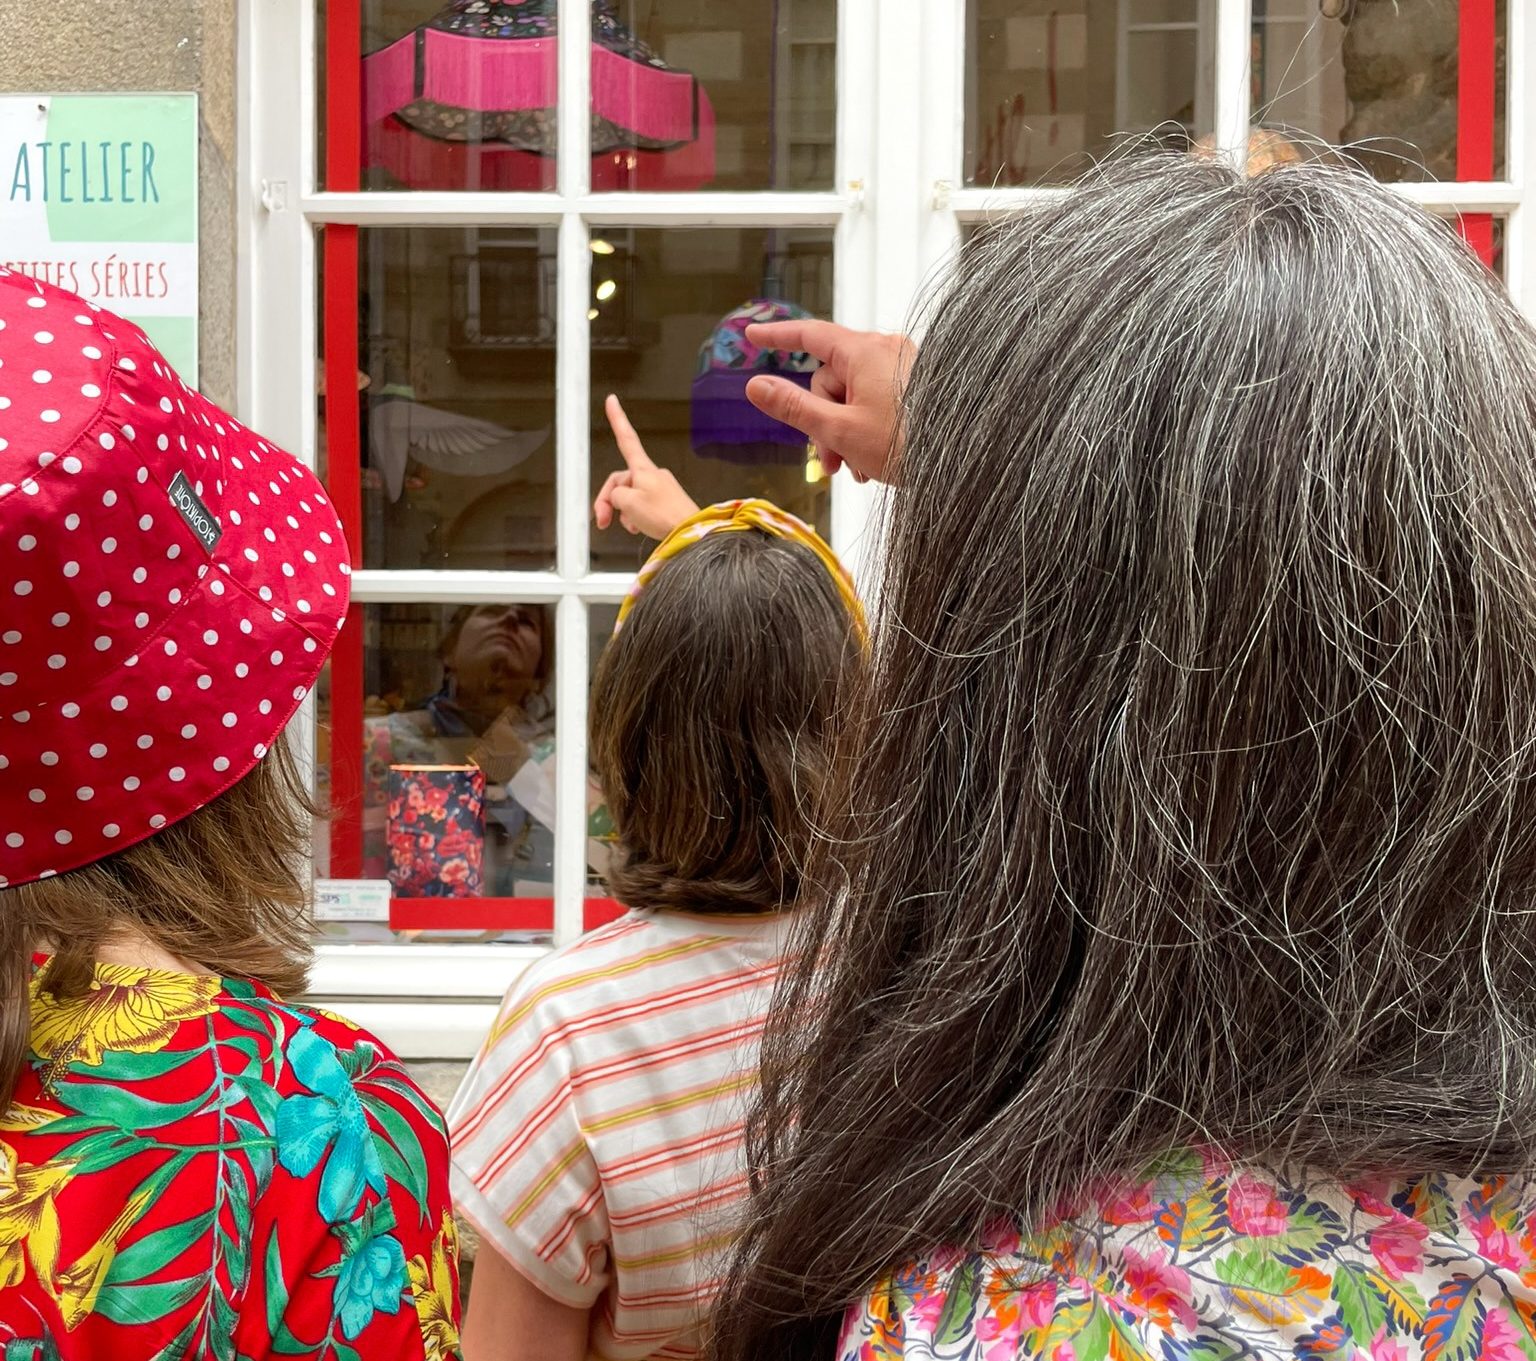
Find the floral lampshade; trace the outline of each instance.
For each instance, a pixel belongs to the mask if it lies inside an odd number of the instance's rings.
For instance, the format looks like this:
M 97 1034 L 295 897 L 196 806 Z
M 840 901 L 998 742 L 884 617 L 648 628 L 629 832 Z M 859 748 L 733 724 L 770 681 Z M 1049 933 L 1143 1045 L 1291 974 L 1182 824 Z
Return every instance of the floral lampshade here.
M 797 465 L 806 461 L 806 436 L 761 412 L 747 399 L 746 386 L 753 377 L 766 374 L 784 378 L 808 388 L 818 362 L 808 354 L 762 350 L 746 338 L 746 327 L 758 323 L 810 318 L 810 313 L 793 303 L 772 299 L 752 299 L 722 318 L 701 347 L 691 403 L 691 445 L 697 456 L 750 465 Z
M 383 168 L 409 188 L 472 188 L 506 191 L 544 188 L 549 160 L 557 153 L 557 0 L 454 0 L 433 18 L 363 59 L 365 164 Z M 707 93 L 691 73 L 671 67 L 618 21 L 612 0 L 594 0 L 592 15 L 591 106 L 592 189 L 597 190 L 691 190 L 706 186 L 714 177 L 715 118 Z

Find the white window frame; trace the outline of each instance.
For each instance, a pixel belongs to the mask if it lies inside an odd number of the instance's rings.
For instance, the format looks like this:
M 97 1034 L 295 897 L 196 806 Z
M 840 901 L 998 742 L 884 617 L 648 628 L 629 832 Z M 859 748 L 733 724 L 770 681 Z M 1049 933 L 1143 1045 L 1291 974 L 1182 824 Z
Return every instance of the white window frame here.
M 556 565 L 552 572 L 358 570 L 353 577 L 354 603 L 455 603 L 512 599 L 553 604 L 556 611 L 556 719 L 555 940 L 564 944 L 580 935 L 586 889 L 585 834 L 588 607 L 622 600 L 629 575 L 588 571 L 590 498 L 589 381 L 590 232 L 612 226 L 820 226 L 834 231 L 834 313 L 851 325 L 872 325 L 876 251 L 862 194 L 870 172 L 874 63 L 861 37 L 875 28 L 876 0 L 840 0 L 837 174 L 831 192 L 597 194 L 590 191 L 587 44 L 561 43 L 558 182 L 555 193 L 330 193 L 316 189 L 318 106 L 313 63 L 321 42 L 313 0 L 240 0 L 241 151 L 239 212 L 239 413 L 314 467 L 318 448 L 313 379 L 318 337 L 317 227 L 328 223 L 380 226 L 539 226 L 558 231 Z M 313 992 L 339 1003 L 409 1056 L 467 1057 L 485 1033 L 494 1001 L 539 948 L 496 945 L 325 945 L 319 951 Z M 832 544 L 857 563 L 870 497 L 845 479 L 833 488 Z M 561 32 L 587 33 L 586 0 L 561 0 Z M 310 731 L 313 712 L 300 716 L 301 731 Z
M 557 712 L 556 941 L 579 935 L 585 886 L 587 607 L 623 598 L 628 575 L 585 572 L 589 543 L 589 229 L 616 226 L 821 226 L 835 229 L 835 317 L 849 325 L 898 331 L 908 324 L 913 304 L 954 255 L 963 225 L 1058 194 L 1061 190 L 964 188 L 966 0 L 839 0 L 836 178 L 827 193 L 594 194 L 589 190 L 587 44 L 560 45 L 560 178 L 555 194 L 317 192 L 314 0 L 239 0 L 240 76 L 238 403 L 241 416 L 315 466 L 317 432 L 313 380 L 317 349 L 316 226 L 327 223 L 385 226 L 513 225 L 555 227 L 559 234 L 557 379 L 557 563 L 547 572 L 359 571 L 354 578 L 355 601 L 460 603 L 518 598 L 556 605 Z M 517 945 L 323 945 L 315 987 L 410 1057 L 455 1058 L 472 1054 L 506 985 L 541 950 Z M 1506 78 L 1509 179 L 1495 183 L 1404 185 L 1400 192 L 1437 212 L 1485 212 L 1506 216 L 1505 270 L 1511 293 L 1528 314 L 1536 316 L 1536 214 L 1529 201 L 1533 167 L 1532 101 L 1519 95 L 1536 66 L 1535 33 L 1522 3 L 1510 3 Z M 1233 159 L 1247 146 L 1251 9 L 1248 0 L 1209 0 L 1216 14 L 1212 40 L 1216 142 Z M 876 566 L 868 527 L 876 493 L 839 477 L 832 500 L 832 543 L 868 578 Z M 561 0 L 561 32 L 586 33 L 585 0 Z

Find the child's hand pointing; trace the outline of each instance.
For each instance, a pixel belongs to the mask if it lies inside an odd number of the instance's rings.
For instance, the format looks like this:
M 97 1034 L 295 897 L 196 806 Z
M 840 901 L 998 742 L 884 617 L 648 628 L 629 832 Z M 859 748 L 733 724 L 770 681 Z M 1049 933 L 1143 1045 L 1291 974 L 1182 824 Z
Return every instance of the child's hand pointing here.
M 660 468 L 651 460 L 616 396 L 608 395 L 604 409 L 626 467 L 609 475 L 594 501 L 594 518 L 599 529 L 608 529 L 616 516 L 626 531 L 659 540 L 700 509 L 670 471 Z

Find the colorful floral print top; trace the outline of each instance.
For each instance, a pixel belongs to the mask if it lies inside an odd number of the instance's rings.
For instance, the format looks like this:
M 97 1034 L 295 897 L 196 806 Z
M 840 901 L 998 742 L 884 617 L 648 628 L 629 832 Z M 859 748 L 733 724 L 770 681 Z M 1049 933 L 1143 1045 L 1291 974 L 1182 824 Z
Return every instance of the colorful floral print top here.
M 1144 1177 L 1104 1189 L 1089 1207 L 1021 1242 L 1018 1233 L 998 1229 L 977 1251 L 945 1250 L 893 1274 L 847 1316 L 838 1361 L 916 1358 L 931 1361 L 1279 1361 L 1536 1361 L 1536 1182 L 1471 1182 L 1434 1175 L 1409 1183 L 1353 1184 L 1235 1169 L 1210 1155 L 1184 1154 L 1167 1160 Z
M 32 1058 L 0 1123 L 0 1357 L 5 1361 L 250 1361 L 271 1357 L 342 1361 L 457 1361 L 457 1241 L 449 1209 L 447 1145 L 440 1116 L 393 1057 L 365 1033 L 329 1013 L 287 1004 L 248 982 L 102 964 L 89 994 L 60 1002 L 32 988 Z

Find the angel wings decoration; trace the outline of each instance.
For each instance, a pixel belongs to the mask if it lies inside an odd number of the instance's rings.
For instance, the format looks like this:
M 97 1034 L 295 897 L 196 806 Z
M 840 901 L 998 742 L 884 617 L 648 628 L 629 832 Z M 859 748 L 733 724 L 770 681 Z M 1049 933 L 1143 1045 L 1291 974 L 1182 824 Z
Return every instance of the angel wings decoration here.
M 503 475 L 529 458 L 550 436 L 549 428 L 517 432 L 496 423 L 419 402 L 405 389 L 383 389 L 369 407 L 370 461 L 382 476 L 389 499 L 397 502 L 403 490 L 407 465 L 412 460 L 434 470 L 464 477 L 483 477 Z

